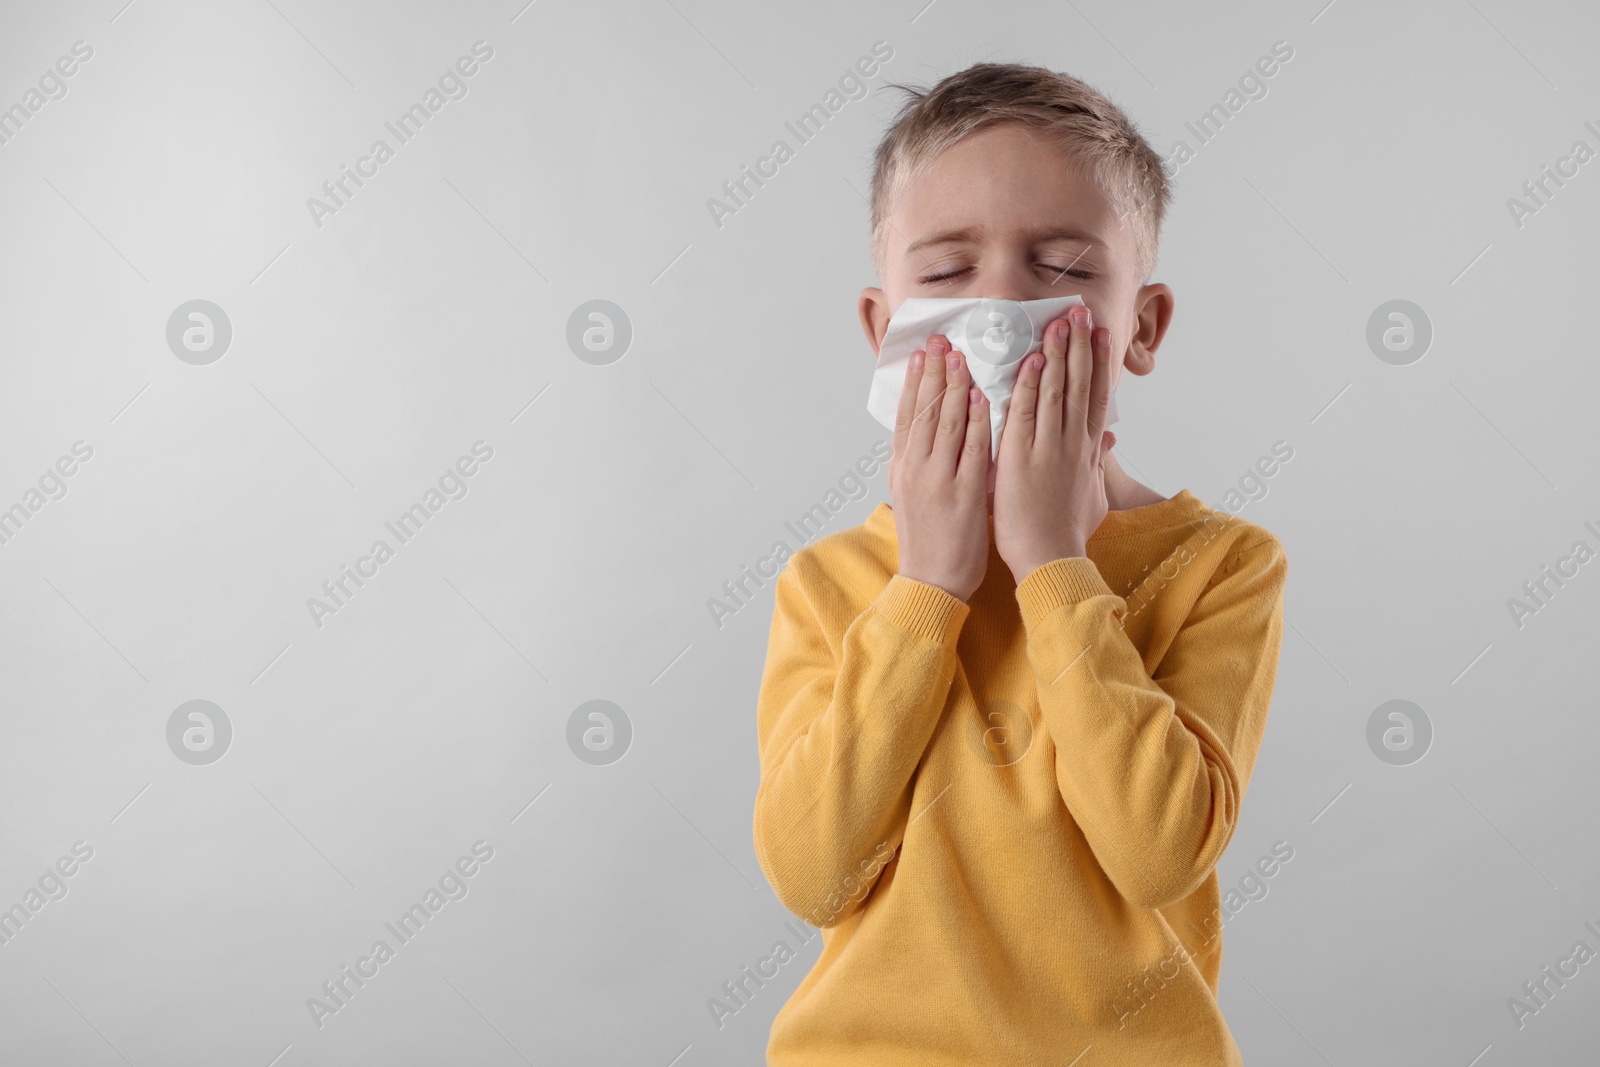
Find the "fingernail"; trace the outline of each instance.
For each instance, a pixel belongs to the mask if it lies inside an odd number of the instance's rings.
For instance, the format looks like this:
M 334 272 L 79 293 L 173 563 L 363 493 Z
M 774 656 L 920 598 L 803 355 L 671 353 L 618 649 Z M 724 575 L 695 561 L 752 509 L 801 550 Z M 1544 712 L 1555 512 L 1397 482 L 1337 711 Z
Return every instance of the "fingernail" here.
M 924 355 L 923 351 L 919 350 L 913 352 L 909 360 L 910 367 L 913 371 L 921 369 L 923 363 Z
M 1064 339 L 1068 332 L 1068 322 L 1062 319 L 1058 319 L 1053 322 L 1051 327 L 1053 332 L 1054 339 L 1059 340 Z
M 952 352 L 946 358 L 947 369 L 951 372 L 957 372 L 961 364 L 960 357 Z

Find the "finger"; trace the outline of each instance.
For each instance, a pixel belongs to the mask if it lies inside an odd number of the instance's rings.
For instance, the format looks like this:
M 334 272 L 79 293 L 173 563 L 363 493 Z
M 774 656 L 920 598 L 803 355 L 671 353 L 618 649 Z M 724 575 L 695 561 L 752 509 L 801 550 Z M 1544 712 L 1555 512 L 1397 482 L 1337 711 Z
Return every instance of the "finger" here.
M 937 429 L 931 455 L 943 471 L 953 475 L 960 459 L 969 420 L 969 390 L 973 385 L 962 354 L 952 350 L 946 357 L 945 389 L 939 413 Z
M 1088 410 L 1087 431 L 1088 441 L 1097 443 L 1101 442 L 1108 413 L 1112 371 L 1111 364 L 1111 331 L 1104 326 L 1092 329 L 1091 339 L 1092 359 L 1092 379 Z
M 1090 341 L 1093 331 L 1093 318 L 1086 305 L 1072 308 L 1069 316 L 1072 322 L 1067 349 L 1066 368 L 1067 373 L 1066 394 L 1067 407 L 1064 428 L 1069 442 L 1087 442 L 1091 393 L 1095 372 Z
M 1102 487 L 1104 487 L 1105 468 L 1105 461 L 1115 444 L 1115 436 L 1110 430 L 1104 430 L 1102 434 L 1100 447 L 1095 456 L 1094 469 L 1101 482 Z
M 982 495 L 986 491 L 991 452 L 990 406 L 987 398 L 976 385 L 968 387 L 968 407 L 965 439 L 956 474 L 956 482 L 966 491 Z
M 1001 455 L 1006 456 L 1028 450 L 1034 442 L 1038 415 L 1041 377 L 1044 359 L 1038 352 L 1025 357 L 1014 381 L 1012 394 L 1005 410 L 999 449 Z
M 1037 439 L 1041 441 L 1058 439 L 1062 431 L 1063 423 L 1062 402 L 1069 380 L 1066 352 L 1069 323 L 1068 318 L 1054 320 L 1047 326 L 1042 349 L 1045 359 L 1039 391 L 1039 409 L 1037 419 Z
M 949 346 L 942 336 L 930 337 L 922 372 L 917 387 L 915 405 L 908 438 L 908 449 L 917 455 L 926 457 L 932 450 L 937 422 L 945 388 L 945 356 Z
M 892 446 L 892 455 L 896 460 L 906 454 L 906 447 L 916 409 L 916 401 L 926 353 L 920 349 L 913 352 L 908 359 L 906 373 L 898 404 Z M 893 467 L 899 467 L 897 461 Z

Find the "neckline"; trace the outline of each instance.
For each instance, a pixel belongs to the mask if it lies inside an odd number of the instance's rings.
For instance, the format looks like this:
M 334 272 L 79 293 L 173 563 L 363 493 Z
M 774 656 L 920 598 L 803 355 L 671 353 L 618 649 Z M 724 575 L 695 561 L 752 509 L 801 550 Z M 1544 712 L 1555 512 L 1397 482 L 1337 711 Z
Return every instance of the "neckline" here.
M 1133 508 L 1108 511 L 1101 524 L 1090 538 L 1091 542 L 1117 537 L 1141 534 L 1167 528 L 1196 519 L 1210 512 L 1210 508 L 1186 487 L 1167 499 Z M 893 539 L 896 532 L 891 504 L 885 501 L 879 503 L 867 517 L 865 525 L 876 533 Z M 994 519 L 990 514 L 988 523 L 992 538 Z

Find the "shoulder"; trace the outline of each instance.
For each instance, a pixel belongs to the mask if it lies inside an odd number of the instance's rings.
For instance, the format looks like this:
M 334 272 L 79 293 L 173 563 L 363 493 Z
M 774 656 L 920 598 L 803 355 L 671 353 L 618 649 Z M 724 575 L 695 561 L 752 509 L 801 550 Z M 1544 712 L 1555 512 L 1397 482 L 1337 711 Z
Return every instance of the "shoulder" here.
M 1259 553 L 1265 551 L 1283 552 L 1282 542 L 1267 528 L 1224 509 L 1206 505 L 1190 522 L 1192 542 L 1197 541 L 1207 549 L 1208 554 L 1214 554 L 1229 560 L 1240 553 Z
M 1216 562 L 1211 585 L 1225 577 L 1248 573 L 1265 580 L 1281 583 L 1287 577 L 1287 554 L 1281 540 L 1265 527 L 1219 508 L 1207 508 L 1207 513 L 1199 522 L 1196 537 L 1207 545 Z
M 875 598 L 896 571 L 898 561 L 896 546 L 883 536 L 876 520 L 870 517 L 865 522 L 824 535 L 795 550 L 780 573 L 780 582 L 796 587 L 812 602 L 854 605 L 857 613 Z

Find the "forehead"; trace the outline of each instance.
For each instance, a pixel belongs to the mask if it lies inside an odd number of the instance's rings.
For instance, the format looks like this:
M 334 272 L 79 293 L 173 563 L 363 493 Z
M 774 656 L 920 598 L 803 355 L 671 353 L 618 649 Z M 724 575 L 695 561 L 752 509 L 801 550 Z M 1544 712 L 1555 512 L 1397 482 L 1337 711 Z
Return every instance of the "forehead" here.
M 1117 207 L 1059 137 L 1010 122 L 978 131 L 953 145 L 906 178 L 891 215 L 896 231 L 890 235 L 902 254 L 934 233 L 970 230 L 1003 237 L 1034 236 L 1062 231 L 1080 233 L 1114 252 L 1132 254 L 1132 235 Z

